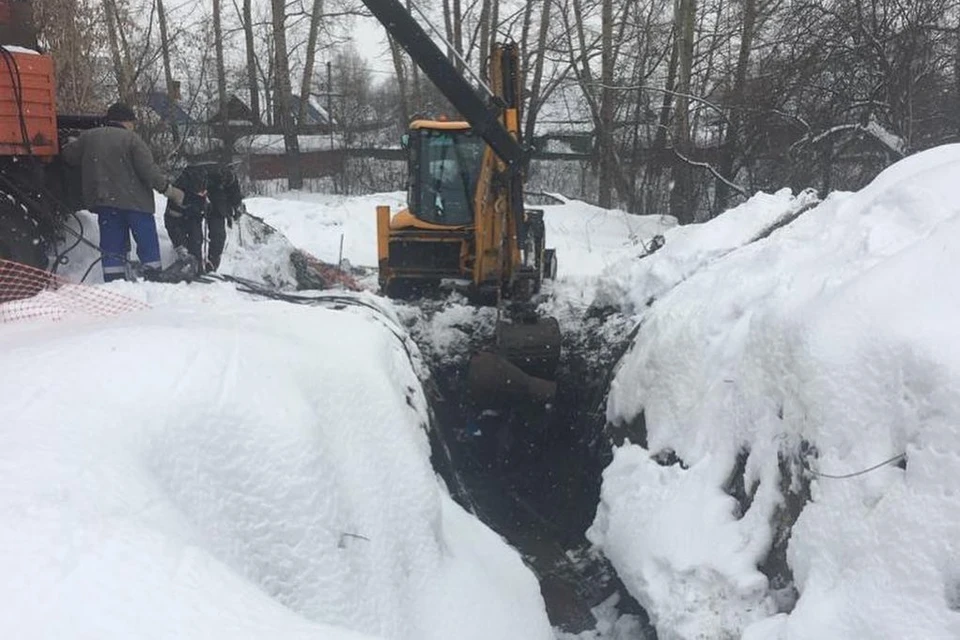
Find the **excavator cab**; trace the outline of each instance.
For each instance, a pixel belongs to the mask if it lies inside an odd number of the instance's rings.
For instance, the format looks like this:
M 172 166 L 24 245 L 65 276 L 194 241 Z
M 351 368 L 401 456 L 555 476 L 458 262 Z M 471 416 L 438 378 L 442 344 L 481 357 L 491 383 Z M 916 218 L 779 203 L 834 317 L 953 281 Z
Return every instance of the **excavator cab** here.
M 408 144 L 410 175 L 409 179 L 408 202 L 417 219 L 432 224 L 460 227 L 474 224 L 473 198 L 480 170 L 485 142 L 471 131 L 466 123 L 451 123 L 456 126 L 436 127 L 443 122 L 416 121 L 411 125 L 412 132 Z
M 407 208 L 391 216 L 385 207 L 378 210 L 379 272 L 381 289 L 393 298 L 419 295 L 429 286 L 447 282 L 459 287 L 474 298 L 495 301 L 500 290 L 511 284 L 510 296 L 517 287 L 527 286 L 526 295 L 538 292 L 542 279 L 555 277 L 556 264 L 552 249 L 544 249 L 544 229 L 541 210 L 524 208 L 500 194 L 500 201 L 490 179 L 491 170 L 486 172 L 487 180 L 481 184 L 485 166 L 495 164 L 495 158 L 485 142 L 466 121 L 414 120 L 401 142 L 408 159 Z
M 408 162 L 407 195 L 408 207 L 392 216 L 386 208 L 378 208 L 379 270 L 381 288 L 390 296 L 403 297 L 420 293 L 424 288 L 448 281 L 469 288 L 472 278 L 474 242 L 472 237 L 476 226 L 475 196 L 486 144 L 466 122 L 414 120 L 403 140 Z

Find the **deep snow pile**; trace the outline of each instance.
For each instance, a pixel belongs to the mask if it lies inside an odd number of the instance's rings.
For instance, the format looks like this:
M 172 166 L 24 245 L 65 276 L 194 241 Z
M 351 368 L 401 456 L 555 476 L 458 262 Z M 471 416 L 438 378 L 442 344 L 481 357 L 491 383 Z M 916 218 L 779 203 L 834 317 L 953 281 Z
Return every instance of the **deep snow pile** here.
M 245 200 L 248 210 L 282 232 L 292 244 L 331 264 L 336 264 L 341 256 L 341 240 L 342 244 L 342 257 L 355 266 L 377 267 L 376 206 L 387 205 L 395 212 L 405 203 L 405 194 L 401 192 L 377 194 L 353 197 L 303 192 L 287 192 L 274 198 L 252 197 Z
M 606 413 L 612 423 L 645 423 L 645 441 L 620 447 L 605 474 L 601 504 L 589 536 L 616 565 L 618 573 L 656 622 L 660 639 L 742 637 L 752 640 L 819 638 L 960 638 L 960 563 L 955 552 L 960 530 L 960 346 L 956 331 L 960 318 L 960 204 L 956 194 L 960 147 L 954 144 L 912 156 L 891 167 L 859 193 L 838 193 L 766 238 L 707 261 L 701 248 L 715 241 L 717 227 L 739 227 L 728 214 L 706 224 L 679 230 L 660 253 L 610 272 L 637 308 L 654 298 L 636 343 L 616 375 Z M 786 555 L 799 598 L 780 597 L 757 568 L 790 518 L 784 503 L 799 494 L 803 508 L 790 534 Z M 804 473 L 804 469 L 839 476 L 865 469 L 903 453 L 906 461 L 842 480 Z M 768 208 L 774 218 L 782 203 L 759 196 L 743 207 Z M 743 466 L 744 500 L 733 498 L 738 453 Z M 811 481 L 805 496 L 802 479 Z
M 161 285 L 118 283 L 107 288 L 149 302 L 153 308 L 110 319 L 0 325 L 0 403 L 4 411 L 0 436 L 0 568 L 0 637 L 141 638 L 548 638 L 552 636 L 536 580 L 512 549 L 446 496 L 429 464 L 425 399 L 411 361 L 389 316 L 351 307 L 339 310 L 246 299 L 225 285 Z
M 645 255 L 647 247 L 643 247 L 627 260 L 621 258 L 603 271 L 599 280 L 598 301 L 622 305 L 629 311 L 641 310 L 654 299 L 705 266 L 788 221 L 817 202 L 816 193 L 807 190 L 795 196 L 788 188 L 772 194 L 760 192 L 747 201 L 705 225 L 672 226 L 663 230 L 664 244 L 652 259 L 640 260 Z
M 543 210 L 546 229 L 546 247 L 555 247 L 559 265 L 559 280 L 568 276 L 593 279 L 600 275 L 605 269 L 645 250 L 652 237 L 676 226 L 676 219 L 670 216 L 645 216 L 631 215 L 619 210 L 607 210 L 578 200 L 564 199 L 562 204 L 536 206 Z

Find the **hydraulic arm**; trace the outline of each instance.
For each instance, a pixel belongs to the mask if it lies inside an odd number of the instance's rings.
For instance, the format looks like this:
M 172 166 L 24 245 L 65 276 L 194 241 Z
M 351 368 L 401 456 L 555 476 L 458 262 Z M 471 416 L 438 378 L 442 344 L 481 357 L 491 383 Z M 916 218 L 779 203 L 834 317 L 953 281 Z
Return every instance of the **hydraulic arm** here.
M 523 150 L 520 144 L 501 123 L 497 112 L 490 109 L 469 83 L 398 0 L 362 0 L 367 7 L 442 93 L 470 124 L 472 128 L 493 150 L 511 172 L 518 170 L 523 158 Z

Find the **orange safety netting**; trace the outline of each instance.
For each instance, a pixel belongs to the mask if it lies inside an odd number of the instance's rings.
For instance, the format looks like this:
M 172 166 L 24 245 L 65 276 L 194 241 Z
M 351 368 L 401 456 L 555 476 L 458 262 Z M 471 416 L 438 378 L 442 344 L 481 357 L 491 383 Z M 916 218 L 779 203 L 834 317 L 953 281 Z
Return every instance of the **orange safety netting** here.
M 71 315 L 80 315 L 102 317 L 149 308 L 146 303 L 120 295 L 100 287 L 74 283 L 42 270 L 12 261 L 0 259 L 0 323 L 37 319 L 58 320 Z

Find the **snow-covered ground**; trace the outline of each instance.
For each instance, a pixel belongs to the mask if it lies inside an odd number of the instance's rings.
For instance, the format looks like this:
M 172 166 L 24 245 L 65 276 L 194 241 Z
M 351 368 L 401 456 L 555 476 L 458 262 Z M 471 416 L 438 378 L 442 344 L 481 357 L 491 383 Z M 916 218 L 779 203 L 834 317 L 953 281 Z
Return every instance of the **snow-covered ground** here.
M 542 307 L 573 327 L 593 305 L 620 310 L 612 320 L 593 320 L 600 335 L 643 323 L 611 386 L 606 417 L 636 435 L 614 452 L 589 538 L 614 564 L 628 589 L 648 609 L 661 639 L 960 638 L 960 493 L 960 347 L 955 328 L 960 320 L 960 203 L 953 192 L 960 169 L 960 146 L 947 146 L 906 158 L 859 193 L 834 193 L 818 204 L 812 193 L 763 193 L 708 223 L 677 228 L 669 217 L 636 217 L 575 202 L 545 206 L 548 244 L 557 248 L 559 275 Z M 0 629 L 4 637 L 233 637 L 551 638 L 536 580 L 505 542 L 452 502 L 430 468 L 419 357 L 401 328 L 412 312 L 367 292 L 358 299 L 379 308 L 302 306 L 252 299 L 225 285 L 99 284 L 151 307 L 107 320 L 71 316 L 61 322 L 0 324 L 0 403 L 4 408 L 0 463 L 0 569 L 3 573 Z M 334 264 L 341 253 L 353 266 L 376 266 L 375 206 L 402 206 L 402 192 L 351 198 L 306 193 L 247 199 L 248 209 L 284 234 L 255 238 L 250 222 L 230 230 L 222 271 L 291 287 L 291 245 Z M 434 315 L 425 333 L 428 349 L 462 350 L 474 317 L 464 305 L 449 304 Z M 624 640 L 640 633 L 637 621 L 605 604 L 597 608 L 598 628 L 579 638 Z M 96 254 L 81 245 L 60 274 L 78 281 Z M 835 479 L 904 454 L 896 462 L 850 478 Z M 82 215 L 87 238 L 96 241 L 95 220 Z M 173 257 L 158 217 L 166 263 Z M 667 243 L 646 256 L 652 235 Z M 770 569 L 771 548 L 785 566 Z M 86 281 L 101 282 L 98 266 Z
M 628 587 L 650 613 L 662 639 L 722 638 L 771 639 L 960 638 L 960 494 L 960 343 L 956 330 L 960 317 L 960 201 L 956 194 L 960 146 L 947 146 L 909 157 L 886 171 L 859 193 L 837 193 L 768 237 L 734 250 L 755 234 L 747 218 L 783 216 L 785 198 L 761 196 L 710 223 L 669 231 L 664 249 L 638 263 L 613 267 L 607 274 L 611 285 L 638 309 L 654 298 L 637 341 L 615 377 L 607 409 L 608 420 L 627 424 L 643 413 L 646 441 L 621 447 L 604 475 L 602 502 L 588 536 L 611 558 Z M 798 596 L 774 590 L 759 569 L 788 516 L 785 500 L 799 496 L 801 509 L 785 552 Z M 738 455 L 745 457 L 746 506 L 729 495 Z M 854 477 L 830 478 L 862 471 L 903 453 L 903 460 Z
M 376 205 L 389 205 L 394 213 L 405 205 L 405 193 L 398 192 L 352 197 L 297 192 L 284 194 L 276 198 L 250 198 L 246 200 L 248 210 L 279 230 L 295 245 L 332 264 L 336 264 L 340 253 L 340 241 L 343 240 L 342 256 L 355 266 L 377 267 L 376 228 Z M 556 248 L 559 261 L 559 275 L 578 277 L 597 276 L 605 268 L 628 256 L 633 256 L 651 237 L 677 224 L 670 216 L 632 216 L 620 211 L 605 210 L 576 200 L 570 200 L 562 204 L 536 206 L 545 211 L 547 245 Z
M 0 636 L 11 638 L 240 638 L 309 637 L 338 638 L 548 638 L 552 636 L 536 580 L 513 549 L 448 498 L 430 467 L 426 402 L 408 350 L 390 316 L 351 306 L 343 310 L 247 299 L 226 285 L 171 285 L 114 283 L 108 289 L 147 302 L 152 308 L 109 319 L 68 318 L 60 322 L 0 325 L 0 399 L 4 417 L 0 440 L 0 511 L 5 526 L 0 534 Z

